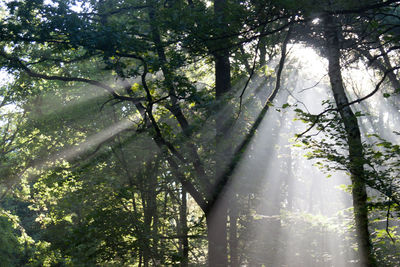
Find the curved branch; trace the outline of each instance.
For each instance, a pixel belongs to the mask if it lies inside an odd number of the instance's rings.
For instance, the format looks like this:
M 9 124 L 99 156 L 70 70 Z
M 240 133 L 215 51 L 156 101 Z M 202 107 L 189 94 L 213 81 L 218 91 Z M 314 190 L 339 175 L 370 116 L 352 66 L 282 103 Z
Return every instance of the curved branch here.
M 8 60 L 16 63 L 20 69 L 21 69 L 27 74 L 31 77 L 36 78 L 47 80 L 54 80 L 68 82 L 81 82 L 96 86 L 104 89 L 111 94 L 114 98 L 126 101 L 132 101 L 138 103 L 145 100 L 145 97 L 140 97 L 134 98 L 136 97 L 123 96 L 116 93 L 113 88 L 105 84 L 98 81 L 84 78 L 76 77 L 72 77 L 53 75 L 49 75 L 38 73 L 32 70 L 23 63 L 23 61 L 16 57 L 12 57 L 4 52 L 5 51 L 0 51 L 0 56 L 2 56 Z
M 153 115 L 152 111 L 152 107 L 154 103 L 153 98 L 150 91 L 146 81 L 146 76 L 148 72 L 147 65 L 143 58 L 137 58 L 142 61 L 144 70 L 141 76 L 142 85 L 146 93 L 146 97 L 149 104 L 145 110 L 143 106 L 139 107 L 142 104 L 135 104 L 141 112 L 142 116 L 148 115 L 150 120 L 151 125 L 155 131 L 153 135 L 154 140 L 156 144 L 165 156 L 166 156 L 168 163 L 171 167 L 172 172 L 185 189 L 193 198 L 202 210 L 205 211 L 207 206 L 207 202 L 200 192 L 196 188 L 193 183 L 190 182 L 180 170 L 178 165 L 173 157 L 174 156 L 184 163 L 187 163 L 186 159 L 179 153 L 171 143 L 164 139 L 162 135 L 161 130 L 158 125 Z
M 395 70 L 400 69 L 400 66 L 396 66 L 398 67 L 393 67 L 385 71 L 383 76 L 381 80 L 376 84 L 375 89 L 365 96 L 356 100 L 352 101 L 347 104 L 337 108 L 337 110 L 341 109 L 347 106 L 349 106 L 353 104 L 362 102 L 363 101 L 374 95 L 380 88 L 386 77 Z
M 396 66 L 398 67 L 393 67 L 385 71 L 383 76 L 380 81 L 376 84 L 375 89 L 365 96 L 357 99 L 339 107 L 327 109 L 316 115 L 315 119 L 311 125 L 303 132 L 297 135 L 296 139 L 297 139 L 305 134 L 311 130 L 318 122 L 321 117 L 326 113 L 332 111 L 338 111 L 344 108 L 354 104 L 359 103 L 369 98 L 379 91 L 380 87 L 384 81 L 387 76 L 395 70 L 400 69 L 400 66 Z

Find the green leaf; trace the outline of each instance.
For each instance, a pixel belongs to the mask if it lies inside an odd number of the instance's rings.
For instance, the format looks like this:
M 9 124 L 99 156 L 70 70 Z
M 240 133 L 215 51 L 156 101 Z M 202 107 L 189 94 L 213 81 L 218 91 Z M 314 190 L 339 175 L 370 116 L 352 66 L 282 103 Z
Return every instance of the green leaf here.
M 141 86 L 139 85 L 141 84 L 135 83 L 134 83 L 131 88 L 132 91 L 135 92 L 139 90 Z

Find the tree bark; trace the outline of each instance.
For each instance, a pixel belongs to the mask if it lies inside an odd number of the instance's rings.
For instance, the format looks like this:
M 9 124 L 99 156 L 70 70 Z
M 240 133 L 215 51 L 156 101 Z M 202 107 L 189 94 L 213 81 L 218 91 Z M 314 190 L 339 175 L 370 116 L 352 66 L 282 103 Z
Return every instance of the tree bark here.
M 227 104 L 228 111 L 221 112 L 224 106 L 223 102 L 228 93 L 231 89 L 231 82 L 229 52 L 229 48 L 225 47 L 227 41 L 216 43 L 214 48 L 216 52 L 214 52 L 215 70 L 215 87 L 216 99 L 218 103 L 218 114 L 216 117 L 216 159 L 215 184 L 217 184 L 223 173 L 225 167 L 231 154 L 231 147 L 228 143 L 227 138 L 231 123 L 232 111 Z M 218 200 L 206 214 L 206 219 L 208 231 L 208 263 L 210 267 L 228 266 L 227 235 L 227 226 L 228 204 L 227 198 L 224 193 L 218 195 Z M 218 29 L 218 33 L 223 35 L 228 28 L 225 17 L 227 0 L 214 0 L 214 11 L 215 19 Z
M 227 216 L 228 204 L 225 194 L 222 192 L 210 211 L 206 213 L 206 218 L 208 230 L 208 262 L 210 267 L 224 266 L 228 266 L 227 247 Z M 230 117 L 225 114 L 219 114 L 216 119 L 216 157 L 215 184 L 217 184 L 222 175 L 231 153 L 230 148 L 226 140 Z M 222 108 L 222 102 L 225 95 L 230 89 L 230 70 L 229 53 L 225 52 L 215 56 L 216 99 L 220 101 L 219 112 Z
M 226 203 L 220 203 L 226 201 L 218 201 L 218 209 L 215 208 L 210 212 L 206 215 L 207 230 L 208 246 L 208 266 L 213 267 L 224 267 L 228 266 L 227 255 L 227 212 Z
M 144 230 L 142 239 L 143 245 L 143 256 L 144 266 L 149 266 L 150 262 L 156 260 L 156 250 L 158 243 L 158 229 L 157 225 L 158 221 L 157 206 L 157 193 L 156 189 L 157 181 L 157 173 L 159 166 L 159 162 L 156 158 L 156 161 L 150 160 L 146 163 L 145 168 L 143 172 L 143 177 L 146 177 L 147 179 L 143 181 L 141 192 L 142 204 L 143 208 Z
M 186 191 L 182 186 L 181 195 L 180 216 L 181 236 L 181 255 L 182 259 L 181 263 L 181 267 L 187 267 L 189 262 L 188 256 L 189 252 L 188 235 L 187 214 L 187 198 Z
M 360 265 L 364 267 L 375 266 L 375 260 L 372 251 L 372 247 L 369 236 L 368 220 L 367 196 L 365 178 L 366 180 L 363 164 L 364 160 L 363 153 L 363 149 L 360 131 L 357 118 L 348 104 L 349 102 L 346 95 L 341 74 L 340 59 L 339 40 L 338 35 L 339 33 L 338 28 L 332 16 L 326 16 L 324 22 L 324 26 L 326 42 L 326 49 L 329 66 L 329 74 L 331 86 L 336 104 L 343 122 L 347 137 L 347 141 L 349 152 L 348 158 L 349 162 L 349 169 L 351 177 L 354 212 L 358 246 L 358 250 L 360 261 Z

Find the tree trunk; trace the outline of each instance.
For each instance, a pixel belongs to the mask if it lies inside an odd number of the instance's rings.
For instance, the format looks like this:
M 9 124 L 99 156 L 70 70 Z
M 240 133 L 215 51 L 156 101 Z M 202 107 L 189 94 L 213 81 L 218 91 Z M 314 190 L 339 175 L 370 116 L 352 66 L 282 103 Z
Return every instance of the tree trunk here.
M 226 201 L 220 199 L 215 206 L 218 206 L 206 215 L 207 228 L 208 248 L 208 265 L 211 267 L 224 267 L 228 266 L 227 255 L 227 208 Z
M 150 230 L 151 217 L 149 213 L 147 200 L 146 197 L 146 193 L 141 193 L 143 209 L 144 221 L 143 230 L 141 244 L 143 259 L 143 261 L 144 267 L 148 267 L 149 266 L 150 258 L 150 242 L 148 238 L 146 237 L 150 236 L 150 234 L 151 228 Z
M 237 227 L 238 215 L 238 200 L 236 194 L 232 194 L 232 196 L 230 196 L 231 202 L 229 209 L 229 246 L 230 262 L 230 266 L 233 267 L 239 267 L 238 245 Z
M 181 236 L 181 252 L 182 256 L 181 267 L 187 267 L 189 262 L 188 255 L 189 251 L 188 236 L 187 215 L 187 199 L 186 190 L 182 187 L 181 194 L 180 216 Z
M 331 86 L 336 104 L 343 122 L 347 137 L 347 141 L 349 152 L 349 160 L 350 164 L 349 169 L 351 177 L 354 212 L 357 237 L 359 257 L 360 257 L 360 265 L 364 267 L 375 266 L 375 262 L 369 237 L 367 200 L 367 196 L 365 178 L 366 180 L 363 164 L 364 160 L 363 155 L 363 149 L 358 122 L 356 117 L 348 104 L 349 102 L 347 97 L 345 91 L 341 74 L 339 42 L 338 33 L 338 27 L 331 16 L 327 16 L 324 21 L 324 25 L 326 42 L 327 56 L 329 63 L 329 74 Z
M 215 85 L 216 99 L 218 103 L 218 114 L 216 118 L 216 161 L 215 184 L 218 184 L 218 181 L 222 176 L 231 154 L 231 147 L 228 143 L 227 138 L 231 123 L 232 111 L 227 104 L 228 110 L 221 111 L 224 106 L 223 102 L 227 94 L 231 89 L 231 83 L 229 53 L 229 48 L 225 47 L 227 41 L 223 39 L 215 45 L 214 59 L 215 61 Z M 222 193 L 219 197 L 214 206 L 207 212 L 206 217 L 208 232 L 208 262 L 210 267 L 228 266 L 227 245 L 227 223 L 228 203 L 226 194 Z M 226 0 L 214 0 L 214 7 L 215 19 L 219 32 L 222 36 L 228 28 L 225 18 Z
M 295 181 L 294 180 L 295 178 L 293 173 L 292 160 L 292 154 L 290 149 L 288 149 L 288 158 L 286 163 L 287 165 L 287 170 L 288 172 L 285 179 L 286 185 L 286 189 L 287 207 L 286 207 L 288 211 L 292 211 L 293 207 L 293 190 Z

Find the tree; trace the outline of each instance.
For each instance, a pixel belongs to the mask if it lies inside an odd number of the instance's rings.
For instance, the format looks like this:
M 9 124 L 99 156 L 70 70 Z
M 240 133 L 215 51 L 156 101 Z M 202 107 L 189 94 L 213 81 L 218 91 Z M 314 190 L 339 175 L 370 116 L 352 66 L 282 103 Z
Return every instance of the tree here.
M 217 116 L 216 121 L 217 128 L 216 151 L 217 168 L 214 178 L 204 170 L 204 163 L 197 151 L 202 150 L 192 139 L 193 127 L 186 116 L 180 102 L 184 100 L 194 101 L 197 111 L 211 112 L 201 107 L 201 95 L 184 75 L 177 74 L 179 70 L 184 68 L 186 54 L 184 50 L 179 48 L 181 42 L 184 48 L 191 40 L 197 45 L 190 51 L 215 57 L 215 80 L 216 110 L 231 109 L 230 105 L 223 105 L 227 98 L 226 94 L 230 89 L 230 73 L 229 56 L 235 41 L 240 43 L 240 21 L 246 17 L 238 13 L 247 10 L 244 6 L 217 1 L 214 5 L 214 12 L 206 8 L 203 3 L 174 3 L 175 11 L 170 6 L 150 1 L 139 3 L 122 2 L 112 6 L 110 2 L 93 3 L 90 7 L 82 7 L 82 11 L 74 12 L 69 1 L 57 1 L 52 4 L 44 4 L 40 1 L 24 3 L 14 1 L 7 4 L 9 13 L 2 32 L 4 50 L 0 53 L 5 64 L 11 69 L 16 69 L 34 78 L 68 82 L 81 82 L 105 89 L 116 101 L 126 101 L 128 106 L 134 106 L 142 117 L 144 124 L 150 127 L 154 140 L 165 157 L 177 179 L 205 212 L 210 229 L 210 247 L 210 265 L 226 265 L 226 259 L 222 258 L 226 251 L 226 216 L 227 208 L 222 208 L 222 215 L 214 217 L 218 225 L 215 232 L 212 225 L 211 207 L 219 196 L 219 192 L 212 194 L 211 186 L 219 181 L 230 153 L 226 153 L 226 148 L 230 146 L 230 141 L 224 144 L 230 130 L 231 116 L 226 117 Z M 154 114 L 166 110 L 172 114 L 181 128 L 188 151 L 180 151 L 158 121 Z M 78 65 L 84 62 L 95 62 L 107 69 L 113 70 L 122 82 L 122 90 L 97 80 L 95 75 L 82 71 Z M 257 37 L 260 27 L 265 29 L 265 25 L 280 18 L 279 12 L 270 9 L 264 5 L 256 5 L 256 9 L 266 11 L 257 24 L 248 22 L 248 30 L 253 36 L 247 37 L 248 41 Z M 193 180 L 185 177 L 181 170 L 181 165 L 190 162 L 197 177 Z M 207 30 L 203 24 L 198 31 L 196 27 L 211 17 L 215 18 L 215 27 Z M 194 13 L 194 18 L 179 24 L 176 16 Z M 163 81 L 150 81 L 148 75 L 160 71 Z M 175 34 L 167 38 L 165 34 L 172 23 Z M 134 77 L 141 78 L 140 83 L 132 83 L 129 79 Z M 27 51 L 31 51 L 28 58 L 21 57 Z M 221 40 L 226 40 L 229 45 L 221 45 Z M 149 23 L 142 24 L 142 19 L 149 19 Z M 192 34 L 180 41 L 187 32 Z M 141 90 L 132 90 L 137 84 Z M 50 69 L 59 74 L 49 74 Z M 270 34 L 263 30 L 260 35 Z M 213 252 L 222 249 L 223 253 Z M 49 73 L 43 74 L 44 68 Z M 40 64 L 34 64 L 37 59 Z M 12 46 L 10 42 L 17 44 Z
M 239 195 L 227 193 L 233 174 L 242 160 L 280 88 L 282 75 L 290 39 L 316 46 L 329 60 L 331 85 L 347 137 L 357 230 L 362 240 L 359 245 L 363 264 L 373 264 L 368 228 L 364 158 L 359 126 L 351 105 L 363 100 L 348 101 L 342 80 L 340 60 L 344 50 L 357 53 L 372 51 L 367 46 L 362 50 L 353 48 L 353 44 L 366 39 L 355 38 L 351 34 L 368 28 L 380 11 L 391 7 L 397 1 L 369 1 L 359 8 L 354 2 L 334 1 L 326 8 L 312 0 L 293 3 L 286 1 L 252 1 L 236 2 L 217 0 L 212 3 L 201 1 L 94 1 L 90 2 L 61 0 L 49 2 L 35 1 L 11 1 L 6 4 L 4 19 L 1 23 L 0 61 L 10 72 L 14 72 L 17 83 L 7 91 L 21 93 L 29 120 L 26 126 L 38 135 L 32 135 L 31 155 L 42 160 L 28 165 L 40 177 L 36 182 L 29 178 L 25 183 L 35 189 L 32 200 L 38 213 L 44 212 L 43 221 L 48 234 L 68 229 L 68 245 L 57 238 L 46 237 L 55 250 L 62 251 L 72 260 L 94 264 L 99 261 L 118 264 L 129 263 L 143 265 L 180 262 L 184 266 L 188 264 L 188 250 L 193 236 L 202 235 L 201 228 L 188 218 L 189 201 L 194 200 L 204 215 L 208 230 L 208 261 L 210 266 L 239 266 L 238 239 L 241 200 Z M 266 57 L 268 51 L 270 59 L 280 51 L 280 59 L 276 69 L 276 76 L 268 81 L 273 87 L 259 114 L 253 117 L 245 113 L 243 97 L 260 76 L 260 69 L 269 70 Z M 244 113 L 253 123 L 241 124 L 235 121 L 236 115 Z M 66 108 L 60 112 L 46 113 L 51 104 Z M 86 98 L 81 104 L 69 107 L 68 101 Z M 309 23 L 317 17 L 324 19 L 322 24 Z M 354 24 L 354 17 L 363 15 L 360 24 Z M 343 28 L 351 29 L 351 33 L 342 38 Z M 391 65 L 387 64 L 384 76 L 390 75 Z M 79 205 L 73 198 L 88 201 Z M 43 96 L 46 91 L 57 97 Z M 137 153 L 137 148 L 150 153 Z M 389 33 L 391 43 L 397 42 Z M 314 117 L 316 124 L 322 115 Z M 166 228 L 167 221 L 175 222 Z M 113 238 L 110 228 L 118 238 Z

